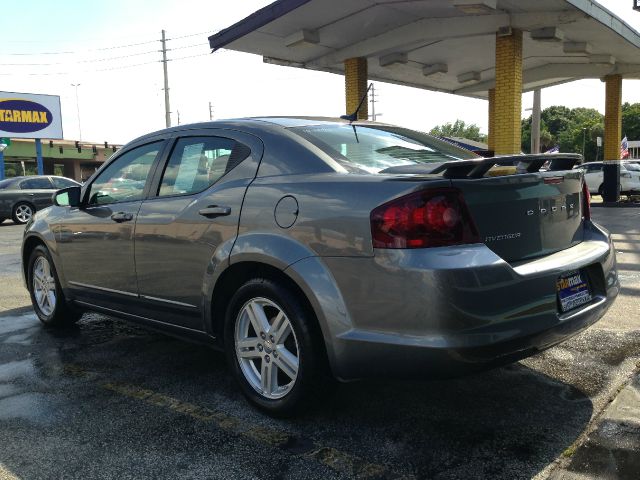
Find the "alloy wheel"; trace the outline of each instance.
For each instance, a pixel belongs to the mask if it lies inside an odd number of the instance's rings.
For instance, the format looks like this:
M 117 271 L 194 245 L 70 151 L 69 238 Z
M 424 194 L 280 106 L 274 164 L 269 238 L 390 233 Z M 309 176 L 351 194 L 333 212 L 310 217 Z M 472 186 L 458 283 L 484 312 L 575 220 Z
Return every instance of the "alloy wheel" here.
M 55 310 L 57 300 L 56 293 L 56 282 L 53 276 L 49 262 L 44 256 L 40 256 L 36 260 L 33 265 L 32 279 L 34 296 L 38 307 L 45 316 L 50 316 Z
M 22 204 L 17 206 L 15 213 L 16 218 L 22 223 L 28 222 L 31 218 L 33 214 L 33 210 L 30 206 L 25 204 Z
M 248 383 L 260 394 L 267 399 L 278 399 L 284 397 L 293 387 L 297 379 L 300 361 L 300 352 L 298 342 L 290 321 L 283 309 L 269 299 L 260 297 L 251 299 L 242 308 L 237 316 L 234 335 L 236 356 L 243 374 Z

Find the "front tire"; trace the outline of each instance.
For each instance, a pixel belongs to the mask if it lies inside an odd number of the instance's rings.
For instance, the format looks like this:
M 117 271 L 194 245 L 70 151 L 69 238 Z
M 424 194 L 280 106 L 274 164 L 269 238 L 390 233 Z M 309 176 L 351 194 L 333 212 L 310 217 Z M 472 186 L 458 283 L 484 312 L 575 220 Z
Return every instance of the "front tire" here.
M 327 382 L 326 356 L 321 344 L 322 338 L 314 315 L 288 288 L 278 282 L 262 278 L 256 278 L 245 283 L 232 298 L 227 310 L 224 335 L 225 352 L 234 376 L 246 398 L 255 406 L 274 416 L 283 416 L 291 414 L 325 391 L 323 387 Z
M 35 313 L 44 325 L 52 327 L 64 327 L 74 324 L 82 315 L 67 305 L 52 259 L 47 249 L 39 244 L 30 255 L 28 266 L 28 285 L 32 303 Z
M 14 207 L 12 211 L 12 218 L 15 224 L 26 224 L 31 218 L 35 212 L 35 208 L 30 203 L 26 202 L 18 202 Z

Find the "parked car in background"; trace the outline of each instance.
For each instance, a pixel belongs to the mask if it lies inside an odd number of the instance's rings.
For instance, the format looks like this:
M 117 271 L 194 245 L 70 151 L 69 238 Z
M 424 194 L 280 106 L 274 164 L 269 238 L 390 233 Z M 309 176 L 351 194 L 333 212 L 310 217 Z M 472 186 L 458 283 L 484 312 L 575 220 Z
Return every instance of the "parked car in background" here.
M 640 165 L 634 162 L 624 161 L 620 165 L 620 193 L 624 195 L 636 195 L 640 194 Z M 585 180 L 589 188 L 590 193 L 595 194 L 602 195 L 603 189 L 604 174 L 603 172 L 604 162 L 587 162 L 574 168 L 584 171 Z
M 10 217 L 16 224 L 26 224 L 36 211 L 52 205 L 52 195 L 59 189 L 81 184 L 68 178 L 56 176 L 19 176 L 0 181 L 0 223 Z
M 330 119 L 288 117 L 241 119 L 180 126 L 146 135 L 126 145 L 83 185 L 57 192 L 54 206 L 36 214 L 25 230 L 22 254 L 23 272 L 36 314 L 46 326 L 60 326 L 76 321 L 83 310 L 99 311 L 223 349 L 240 389 L 253 404 L 273 414 L 284 414 L 326 394 L 325 383 L 333 377 L 344 381 L 366 377 L 449 377 L 515 361 L 558 343 L 595 323 L 607 310 L 619 292 L 615 255 L 609 234 L 591 220 L 589 200 L 581 171 L 571 170 L 580 155 L 562 154 L 483 158 L 431 136 L 391 125 Z M 509 175 L 495 176 L 495 166 L 517 165 Z M 538 170 L 549 159 L 549 171 Z

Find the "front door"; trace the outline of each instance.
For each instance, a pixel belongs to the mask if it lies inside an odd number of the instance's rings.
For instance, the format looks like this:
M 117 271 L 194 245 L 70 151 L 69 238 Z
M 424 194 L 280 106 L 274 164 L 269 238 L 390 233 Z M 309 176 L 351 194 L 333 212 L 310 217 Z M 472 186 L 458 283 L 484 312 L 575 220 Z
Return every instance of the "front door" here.
M 64 275 L 75 299 L 91 304 L 119 310 L 129 302 L 137 298 L 137 290 L 133 240 L 136 218 L 143 199 L 147 192 L 153 167 L 165 141 L 156 141 L 132 148 L 122 153 L 93 179 L 84 192 L 82 208 L 71 208 L 63 220 L 54 229 Z
M 135 235 L 135 253 L 139 293 L 146 311 L 151 311 L 153 318 L 195 330 L 204 330 L 202 315 L 204 308 L 203 284 L 207 270 L 216 262 L 225 257 L 217 252 L 230 250 L 236 237 L 241 207 L 246 189 L 255 176 L 262 151 L 262 144 L 257 138 L 235 132 L 208 130 L 186 134 L 176 139 L 164 169 L 158 168 L 153 190 L 142 204 L 138 217 Z

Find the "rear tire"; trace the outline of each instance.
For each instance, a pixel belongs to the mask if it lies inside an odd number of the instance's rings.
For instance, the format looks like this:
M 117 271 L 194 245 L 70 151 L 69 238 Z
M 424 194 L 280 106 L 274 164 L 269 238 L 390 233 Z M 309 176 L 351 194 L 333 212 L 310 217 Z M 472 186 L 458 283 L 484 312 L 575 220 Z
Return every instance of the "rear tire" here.
M 35 212 L 35 207 L 31 204 L 27 202 L 18 202 L 14 207 L 12 211 L 12 218 L 15 224 L 26 224 L 31 218 Z
M 262 278 L 255 278 L 245 283 L 233 296 L 227 308 L 224 335 L 225 352 L 233 374 L 243 393 L 250 403 L 272 416 L 286 416 L 294 413 L 314 399 L 327 393 L 325 387 L 329 382 L 328 368 L 321 335 L 315 316 L 290 289 L 278 282 Z
M 44 246 L 39 245 L 31 253 L 28 264 L 28 286 L 33 307 L 36 314 L 44 325 L 50 327 L 66 327 L 72 325 L 78 321 L 82 314 L 67 305 L 55 268 L 54 264 L 48 251 Z
M 604 193 L 604 186 L 605 185 L 601 184 L 598 189 L 598 195 L 602 197 L 603 197 Z

